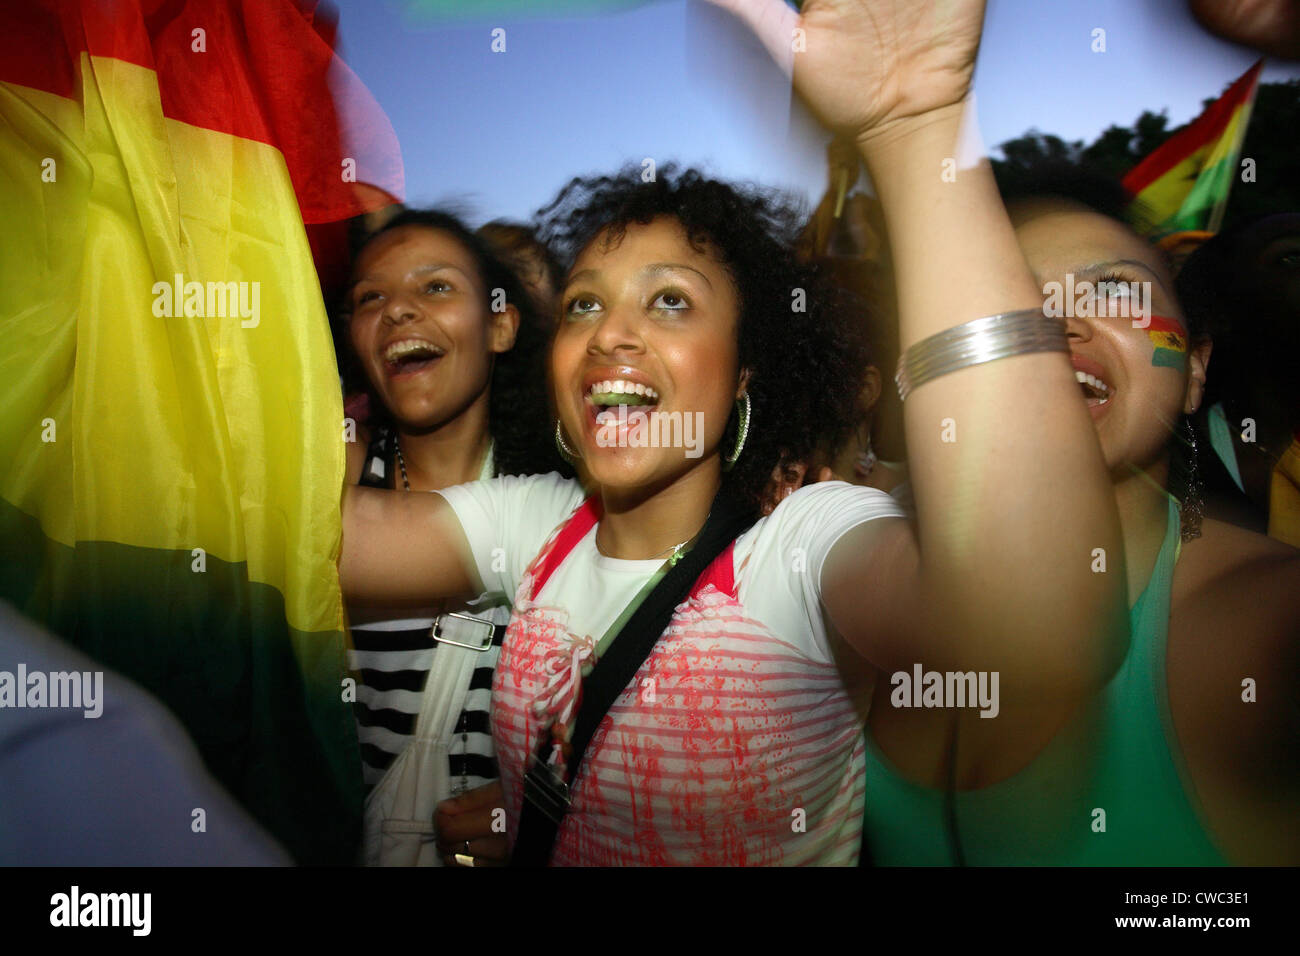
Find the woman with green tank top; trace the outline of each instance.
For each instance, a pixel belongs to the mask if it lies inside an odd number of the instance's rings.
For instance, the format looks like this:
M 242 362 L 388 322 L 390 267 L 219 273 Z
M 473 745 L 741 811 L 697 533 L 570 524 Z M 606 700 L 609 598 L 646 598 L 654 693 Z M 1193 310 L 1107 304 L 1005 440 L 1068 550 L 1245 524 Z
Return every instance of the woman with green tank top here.
M 1300 553 L 1265 537 L 1198 516 L 1194 443 L 1185 421 L 1201 401 L 1212 346 L 1206 334 L 1190 325 L 1174 298 L 1169 271 L 1161 255 L 1119 220 L 1125 197 L 1108 195 L 1097 183 L 1053 173 L 1045 190 L 1026 182 L 1006 196 L 1020 245 L 1047 298 L 1065 313 L 1074 368 L 1112 476 L 1124 539 L 1124 555 L 1090 554 L 1095 573 L 1126 574 L 1131 603 L 1129 652 L 1109 683 L 1084 705 L 1061 705 L 1050 700 L 1004 699 L 986 710 L 914 708 L 908 694 L 891 693 L 903 680 L 879 675 L 867 727 L 865 836 L 873 862 L 885 865 L 980 865 L 1163 866 L 1300 863 L 1300 730 L 1296 718 L 1296 638 L 1300 631 Z M 1015 507 L 1008 490 L 988 507 Z

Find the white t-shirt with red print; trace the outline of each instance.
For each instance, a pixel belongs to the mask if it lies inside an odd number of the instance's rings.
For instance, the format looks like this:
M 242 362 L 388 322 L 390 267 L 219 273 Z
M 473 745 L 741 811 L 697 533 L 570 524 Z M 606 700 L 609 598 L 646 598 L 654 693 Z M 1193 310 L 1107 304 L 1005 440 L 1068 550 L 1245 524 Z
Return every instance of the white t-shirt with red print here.
M 737 539 L 709 581 L 679 606 L 667 631 L 605 718 L 592 739 L 551 859 L 556 865 L 743 865 L 854 864 L 859 850 L 863 794 L 865 685 L 841 672 L 835 661 L 853 657 L 828 630 L 819 594 L 822 565 L 839 537 L 864 521 L 904 515 L 894 498 L 875 489 L 828 481 L 799 489 Z M 485 591 L 513 599 L 514 611 L 494 680 L 491 719 L 512 841 L 519 820 L 523 773 L 550 718 L 534 714 L 534 702 L 552 692 L 558 662 L 574 659 L 576 647 L 598 641 L 664 560 L 621 560 L 598 553 L 593 525 L 533 595 L 536 558 L 584 501 L 578 483 L 552 475 L 475 482 L 443 490 L 469 542 Z

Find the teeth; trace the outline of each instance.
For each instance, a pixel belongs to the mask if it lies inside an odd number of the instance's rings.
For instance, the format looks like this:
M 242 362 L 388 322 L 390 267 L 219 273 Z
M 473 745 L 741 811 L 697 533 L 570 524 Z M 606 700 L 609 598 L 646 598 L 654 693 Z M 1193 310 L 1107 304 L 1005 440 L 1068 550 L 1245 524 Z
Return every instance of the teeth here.
M 605 380 L 592 385 L 589 391 L 589 395 L 606 394 L 633 394 L 645 397 L 653 401 L 659 399 L 659 393 L 653 388 L 649 386 L 624 380 Z
M 1100 392 L 1104 395 L 1108 395 L 1110 388 L 1104 381 L 1080 370 L 1075 370 L 1076 383 L 1085 384 Z
M 388 362 L 394 362 L 406 356 L 423 352 L 435 357 L 439 357 L 443 354 L 442 350 L 437 348 L 427 341 L 415 339 L 408 339 L 392 343 L 384 350 L 384 359 Z

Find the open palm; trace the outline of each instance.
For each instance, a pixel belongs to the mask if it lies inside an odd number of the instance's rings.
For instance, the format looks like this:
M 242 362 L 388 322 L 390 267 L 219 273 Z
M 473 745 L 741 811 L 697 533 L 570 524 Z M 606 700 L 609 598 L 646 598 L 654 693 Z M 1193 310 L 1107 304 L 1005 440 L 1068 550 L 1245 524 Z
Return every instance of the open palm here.
M 858 138 L 898 120 L 917 116 L 961 101 L 969 89 L 981 31 L 985 0 L 809 0 L 799 15 L 779 0 L 711 0 L 745 20 L 779 61 L 792 66 L 796 88 L 828 127 Z

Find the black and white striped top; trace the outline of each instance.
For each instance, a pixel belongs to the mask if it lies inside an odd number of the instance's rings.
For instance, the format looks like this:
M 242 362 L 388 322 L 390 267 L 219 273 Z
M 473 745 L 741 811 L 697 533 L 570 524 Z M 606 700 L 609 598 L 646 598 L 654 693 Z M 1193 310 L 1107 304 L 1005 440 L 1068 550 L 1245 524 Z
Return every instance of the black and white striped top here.
M 411 740 L 420 708 L 422 692 L 438 645 L 431 639 L 432 618 L 412 618 L 352 626 L 354 648 L 349 652 L 350 666 L 360 674 L 355 710 L 366 786 L 377 784 L 392 761 Z M 471 674 L 469 690 L 451 742 L 449 761 L 454 796 L 498 779 L 489 720 L 492 678 L 507 623 L 496 619 L 492 649 L 482 652 Z M 496 607 L 489 612 L 466 608 L 474 616 L 500 618 Z
M 430 634 L 435 618 L 405 610 L 391 616 L 371 613 L 351 624 L 353 648 L 349 650 L 349 667 L 360 675 L 355 708 L 365 783 L 369 788 L 379 781 L 390 764 L 412 739 L 424 688 L 437 646 Z M 497 780 L 498 775 L 489 721 L 492 678 L 509 618 L 509 607 L 472 605 L 454 610 L 494 621 L 493 647 L 480 653 L 472 673 L 466 700 L 450 745 L 449 757 L 453 796 Z M 376 428 L 359 481 L 362 486 L 394 488 L 394 445 L 390 431 Z M 494 464 L 490 449 L 479 478 L 491 478 Z

